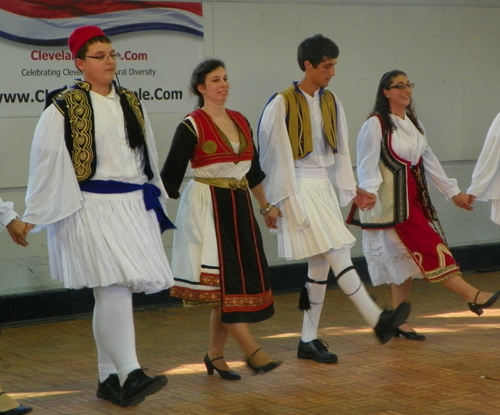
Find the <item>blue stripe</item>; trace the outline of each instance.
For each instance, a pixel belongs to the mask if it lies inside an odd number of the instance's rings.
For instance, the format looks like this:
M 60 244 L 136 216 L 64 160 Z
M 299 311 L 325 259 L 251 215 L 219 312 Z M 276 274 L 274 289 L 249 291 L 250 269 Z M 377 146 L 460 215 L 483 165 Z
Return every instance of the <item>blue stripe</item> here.
M 194 35 L 199 37 L 203 37 L 203 31 L 180 25 L 171 23 L 145 23 L 143 24 L 138 24 L 126 25 L 104 29 L 105 33 L 110 36 L 138 31 L 158 30 L 175 31 Z M 62 38 L 44 39 L 19 36 L 6 32 L 0 30 L 0 37 L 15 42 L 25 44 L 40 46 L 67 46 L 67 36 Z

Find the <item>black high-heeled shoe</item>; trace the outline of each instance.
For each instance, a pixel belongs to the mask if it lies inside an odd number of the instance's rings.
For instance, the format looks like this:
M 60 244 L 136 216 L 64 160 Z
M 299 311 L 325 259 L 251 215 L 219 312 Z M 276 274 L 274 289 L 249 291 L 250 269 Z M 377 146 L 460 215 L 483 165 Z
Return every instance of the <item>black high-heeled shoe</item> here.
M 399 337 L 400 335 L 404 337 L 409 340 L 422 341 L 426 340 L 426 336 L 418 333 L 416 332 L 406 332 L 398 328 L 397 327 L 394 337 Z
M 207 352 L 204 358 L 204 363 L 206 367 L 208 375 L 213 375 L 215 369 L 222 379 L 231 380 L 240 380 L 241 376 L 236 372 L 232 370 L 227 371 L 219 369 L 213 365 L 213 361 L 224 359 L 224 357 L 222 356 L 212 359 L 210 359 Z
M 483 309 L 491 307 L 498 299 L 500 296 L 500 290 L 496 292 L 483 304 L 478 304 L 476 303 L 478 296 L 479 295 L 481 291 L 478 291 L 475 297 L 474 302 L 468 304 L 470 310 L 475 313 L 479 316 L 483 313 Z
M 256 366 L 252 365 L 251 360 L 262 348 L 259 348 L 253 352 L 247 359 L 246 361 L 247 365 L 250 369 L 252 369 L 255 374 L 259 374 L 268 372 L 278 367 L 283 363 L 282 361 L 278 361 L 272 360 L 270 362 L 263 366 Z

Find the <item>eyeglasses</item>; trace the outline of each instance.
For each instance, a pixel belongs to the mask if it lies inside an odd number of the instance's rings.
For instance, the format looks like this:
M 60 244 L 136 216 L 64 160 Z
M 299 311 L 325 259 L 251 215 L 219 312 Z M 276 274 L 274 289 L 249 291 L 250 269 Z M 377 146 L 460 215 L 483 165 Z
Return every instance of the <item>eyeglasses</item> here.
M 113 51 L 113 53 L 99 55 L 93 56 L 87 55 L 83 56 L 86 58 L 96 59 L 94 60 L 103 61 L 108 59 L 106 58 L 109 58 L 115 60 L 121 57 L 122 56 L 118 53 L 114 53 Z
M 385 89 L 396 89 L 403 90 L 408 87 L 409 88 L 411 89 L 415 87 L 415 83 L 410 82 L 406 83 L 399 83 L 395 85 L 391 86 Z

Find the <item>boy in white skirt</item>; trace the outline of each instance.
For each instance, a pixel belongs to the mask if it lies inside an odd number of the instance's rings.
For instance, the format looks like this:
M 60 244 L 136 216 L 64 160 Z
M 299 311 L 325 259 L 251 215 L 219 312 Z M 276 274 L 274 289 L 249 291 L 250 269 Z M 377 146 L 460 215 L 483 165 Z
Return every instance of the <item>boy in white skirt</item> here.
M 93 289 L 95 299 L 93 330 L 98 356 L 98 397 L 124 407 L 139 404 L 147 396 L 157 392 L 168 383 L 164 375 L 148 377 L 139 366 L 136 352 L 132 300 L 132 292 L 154 293 L 172 287 L 173 279 L 163 247 L 160 232 L 171 226 L 162 207 L 167 196 L 158 172 L 156 147 L 146 112 L 134 94 L 114 82 L 118 54 L 102 30 L 95 26 L 84 26 L 74 30 L 68 41 L 77 69 L 83 73 L 83 80 L 54 93 L 50 104 L 43 113 L 35 130 L 31 153 L 29 180 L 26 199 L 27 209 L 23 218 L 30 229 L 37 224 L 47 228 L 51 277 L 63 282 L 66 288 L 78 289 L 88 287 Z
M 298 346 L 297 358 L 314 360 L 321 363 L 336 363 L 339 357 L 328 350 L 328 344 L 317 337 L 320 316 L 325 296 L 328 273 L 331 268 L 340 287 L 350 298 L 367 323 L 372 327 L 381 342 L 385 343 L 392 338 L 398 326 L 407 320 L 410 309 L 409 303 L 403 303 L 394 311 L 380 309 L 367 292 L 352 263 L 350 250 L 356 240 L 345 226 L 334 187 L 338 188 L 341 206 L 345 206 L 352 201 L 362 209 L 371 209 L 375 201 L 374 196 L 357 187 L 353 173 L 348 145 L 347 123 L 341 102 L 333 93 L 325 89 L 334 75 L 339 51 L 336 43 L 321 35 L 316 35 L 303 41 L 298 47 L 298 63 L 304 74 L 301 80 L 280 93 L 273 96 L 263 111 L 258 130 L 261 166 L 267 176 L 263 183 L 268 200 L 279 207 L 284 216 L 278 220 L 278 255 L 289 260 L 308 259 L 308 276 L 298 307 L 305 311 L 301 339 Z

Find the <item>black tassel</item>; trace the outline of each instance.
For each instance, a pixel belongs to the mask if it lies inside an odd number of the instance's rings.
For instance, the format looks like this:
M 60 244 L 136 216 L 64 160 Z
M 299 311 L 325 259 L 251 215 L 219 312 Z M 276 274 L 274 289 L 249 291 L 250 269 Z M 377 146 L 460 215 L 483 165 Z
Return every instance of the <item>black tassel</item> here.
M 144 146 L 145 142 L 144 132 L 143 127 L 137 117 L 138 115 L 135 113 L 126 97 L 124 92 L 121 89 L 119 92 L 120 101 L 125 121 L 126 135 L 129 147 L 132 149 L 140 149 Z M 142 109 L 139 105 L 138 111 L 142 112 Z
M 300 293 L 299 301 L 299 305 L 298 306 L 299 310 L 304 311 L 311 309 L 311 305 L 309 297 L 308 289 L 306 285 L 305 284 Z

